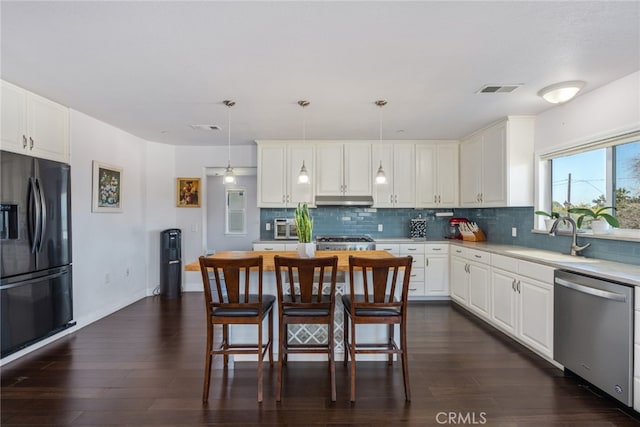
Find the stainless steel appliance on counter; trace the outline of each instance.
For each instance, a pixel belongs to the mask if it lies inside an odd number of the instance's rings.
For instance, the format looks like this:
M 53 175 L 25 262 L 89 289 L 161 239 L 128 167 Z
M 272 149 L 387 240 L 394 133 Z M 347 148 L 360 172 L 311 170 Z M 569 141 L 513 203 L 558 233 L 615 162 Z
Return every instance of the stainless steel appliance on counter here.
M 628 406 L 633 406 L 633 317 L 634 287 L 565 271 L 557 270 L 555 274 L 554 299 L 554 359 L 568 369 Z
M 274 218 L 274 239 L 283 240 L 297 240 L 297 227 L 296 223 L 295 218 Z
M 361 251 L 368 250 L 375 250 L 376 248 L 375 242 L 371 237 L 363 235 L 347 236 L 317 236 L 316 241 L 317 251 L 330 250 L 334 251 L 341 250 Z
M 1 151 L 0 212 L 0 245 L 1 357 L 5 356 L 74 324 L 72 304 L 71 223 L 70 166 L 62 163 Z

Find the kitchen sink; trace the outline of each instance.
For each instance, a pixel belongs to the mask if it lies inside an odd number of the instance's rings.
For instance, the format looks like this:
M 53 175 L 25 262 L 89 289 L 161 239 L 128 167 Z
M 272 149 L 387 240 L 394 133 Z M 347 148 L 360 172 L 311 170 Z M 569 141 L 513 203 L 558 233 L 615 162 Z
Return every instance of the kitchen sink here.
M 599 261 L 598 259 L 587 258 L 583 256 L 572 256 L 567 254 L 557 253 L 550 251 L 530 249 L 519 249 L 515 250 L 507 250 L 506 252 L 518 256 L 526 257 L 539 260 L 552 262 L 573 263 L 595 263 Z

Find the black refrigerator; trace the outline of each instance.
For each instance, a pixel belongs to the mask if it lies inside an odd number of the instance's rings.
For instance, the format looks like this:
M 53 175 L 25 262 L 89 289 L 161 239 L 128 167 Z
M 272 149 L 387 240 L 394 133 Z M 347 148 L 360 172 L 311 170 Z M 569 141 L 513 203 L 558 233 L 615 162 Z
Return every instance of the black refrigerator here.
M 9 152 L 0 151 L 1 170 L 0 195 L 0 323 L 1 358 L 73 325 L 72 282 L 70 165 Z

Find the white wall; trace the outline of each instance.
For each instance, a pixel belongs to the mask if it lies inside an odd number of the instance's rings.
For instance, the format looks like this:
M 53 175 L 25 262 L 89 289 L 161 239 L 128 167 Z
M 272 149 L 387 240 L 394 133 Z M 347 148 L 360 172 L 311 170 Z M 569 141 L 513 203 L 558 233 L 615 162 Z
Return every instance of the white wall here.
M 148 244 L 144 247 L 147 263 L 147 281 L 146 285 L 147 295 L 151 295 L 159 285 L 160 271 L 160 231 L 176 227 L 176 213 L 178 209 L 175 201 L 177 189 L 176 185 L 175 162 L 176 146 L 154 143 L 146 143 L 146 178 L 147 182 L 145 198 L 146 206 L 146 235 Z
M 72 207 L 73 280 L 74 316 L 79 326 L 83 326 L 135 301 L 146 295 L 147 280 L 145 212 L 147 142 L 139 138 L 71 109 L 70 120 Z M 118 166 L 123 168 L 122 213 L 91 213 L 92 164 L 93 160 Z
M 554 107 L 536 116 L 535 139 L 535 152 L 539 154 L 612 136 L 640 128 L 640 70 L 602 87 L 580 96 L 565 104 Z

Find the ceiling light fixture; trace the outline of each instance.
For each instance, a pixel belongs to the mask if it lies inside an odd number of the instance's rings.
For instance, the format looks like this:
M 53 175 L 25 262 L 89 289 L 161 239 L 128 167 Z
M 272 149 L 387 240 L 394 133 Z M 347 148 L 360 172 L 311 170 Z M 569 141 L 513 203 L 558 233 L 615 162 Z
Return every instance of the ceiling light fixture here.
M 378 100 L 374 102 L 380 108 L 379 115 L 379 158 L 380 162 L 379 167 L 376 174 L 375 181 L 376 184 L 386 184 L 387 180 L 386 175 L 383 168 L 381 159 L 382 153 L 381 154 L 382 138 L 382 108 L 387 104 L 387 100 Z
M 550 103 L 555 104 L 565 103 L 575 97 L 578 92 L 583 88 L 586 82 L 580 81 L 568 81 L 564 82 L 558 83 L 545 87 L 538 92 L 538 95 Z
M 310 178 L 308 172 L 306 168 L 304 158 L 298 177 L 298 184 L 310 184 Z M 301 100 L 297 103 L 303 108 L 303 143 L 306 142 L 306 118 L 304 110 L 310 103 L 309 101 L 305 100 Z
M 228 108 L 228 165 L 225 171 L 223 178 L 223 184 L 236 184 L 236 179 L 232 166 L 231 168 L 230 159 L 231 153 L 230 149 L 231 137 L 230 111 L 230 110 L 235 104 L 235 102 L 231 100 L 224 100 L 223 102 Z

